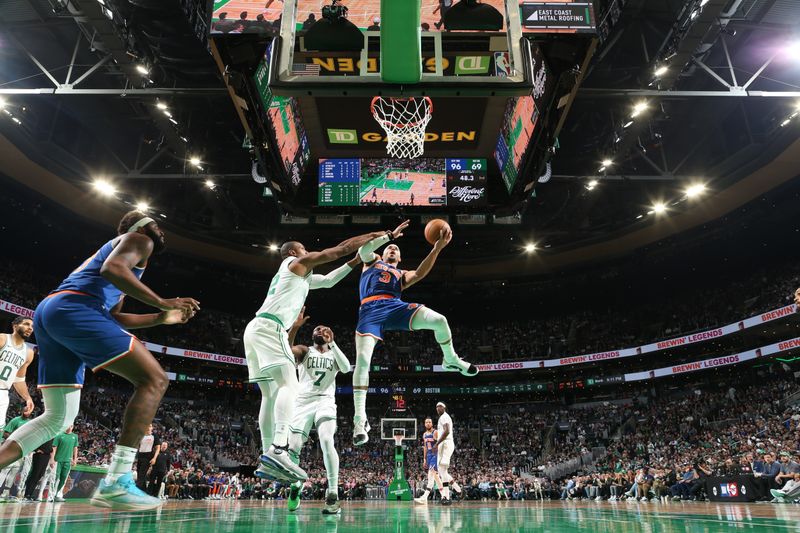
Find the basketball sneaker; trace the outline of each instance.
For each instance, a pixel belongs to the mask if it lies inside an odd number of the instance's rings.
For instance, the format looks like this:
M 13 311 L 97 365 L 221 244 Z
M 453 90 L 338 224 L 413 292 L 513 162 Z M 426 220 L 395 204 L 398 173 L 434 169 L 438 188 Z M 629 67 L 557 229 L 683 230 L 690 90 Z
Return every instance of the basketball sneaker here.
M 451 498 L 442 498 L 440 503 L 441 503 L 442 506 L 450 506 L 452 503 L 450 499 Z
M 443 358 L 442 365 L 445 371 L 456 371 L 465 376 L 472 377 L 479 373 L 479 369 L 474 365 L 456 356 L 450 357 L 446 356 Z
M 269 468 L 263 464 L 259 464 L 258 468 L 254 472 L 255 476 L 261 479 L 270 481 L 274 481 L 277 479 L 274 475 L 273 470 Z
M 365 444 L 369 441 L 368 433 L 371 428 L 367 420 L 364 420 L 363 423 L 360 421 L 355 421 L 354 424 L 353 445 L 357 446 L 361 446 Z
M 322 514 L 327 515 L 331 515 L 340 514 L 341 510 L 338 499 L 338 495 L 332 492 L 330 492 L 326 495 L 325 506 L 322 510 Z
M 280 480 L 289 481 L 305 481 L 308 477 L 307 473 L 293 462 L 288 452 L 288 446 L 278 447 L 272 445 L 266 454 L 260 456 L 260 460 L 261 464 L 272 470 L 274 476 Z
M 94 506 L 109 508 L 113 510 L 143 511 L 154 509 L 161 506 L 164 503 L 159 499 L 146 494 L 136 486 L 131 473 L 126 473 L 113 483 L 109 483 L 104 479 L 101 480 L 97 489 L 89 502 Z
M 426 492 L 422 495 L 416 498 L 414 498 L 414 502 L 421 505 L 427 505 L 428 503 L 428 497 L 429 495 L 428 491 L 424 491 Z
M 300 481 L 293 483 L 290 487 L 290 492 L 287 500 L 288 511 L 293 512 L 300 506 L 301 500 L 300 496 L 302 485 Z

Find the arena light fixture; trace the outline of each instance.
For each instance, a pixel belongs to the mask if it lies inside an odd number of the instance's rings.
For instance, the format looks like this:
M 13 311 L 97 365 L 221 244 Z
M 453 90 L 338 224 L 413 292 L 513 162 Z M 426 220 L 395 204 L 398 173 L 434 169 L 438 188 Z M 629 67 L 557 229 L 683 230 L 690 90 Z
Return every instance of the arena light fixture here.
M 137 72 L 143 75 L 148 75 L 149 73 L 149 69 L 145 66 L 141 64 L 140 64 L 136 66 L 136 68 Z
M 166 103 L 159 101 L 158 103 L 157 101 L 156 107 L 161 110 L 166 110 L 168 106 L 167 107 Z
M 665 65 L 660 65 L 662 66 L 657 67 L 654 72 L 655 77 L 659 78 L 668 72 L 669 68 Z
M 273 243 L 269 244 L 269 250 L 272 252 L 276 252 L 279 250 L 279 246 L 276 244 Z
M 211 190 L 214 190 L 216 186 L 216 183 L 211 179 L 206 179 L 204 183 L 205 187 Z
M 603 166 L 608 167 L 612 165 L 613 165 L 613 160 L 608 158 L 604 159 L 601 162 Z
M 13 120 L 16 124 L 21 125 L 21 121 L 16 117 L 12 117 L 12 122 Z
M 117 189 L 112 182 L 102 179 L 97 179 L 92 183 L 93 189 L 103 196 L 110 197 L 116 195 Z
M 779 125 L 782 127 L 784 127 L 788 125 L 791 121 L 792 120 L 787 118 Z
M 698 184 L 694 184 L 688 187 L 685 191 L 686 197 L 691 199 L 697 197 L 701 195 L 705 192 L 706 188 L 705 184 L 699 183 Z
M 171 122 L 176 125 L 179 123 L 175 120 L 176 119 L 170 117 L 169 120 Z
M 667 208 L 665 204 L 661 202 L 658 202 L 652 205 L 652 212 L 656 214 L 661 214 L 665 213 Z
M 536 251 L 538 246 L 534 243 L 529 243 L 525 245 L 524 249 L 526 253 L 532 253 Z
M 623 129 L 626 129 L 631 126 L 634 122 L 635 121 L 631 120 L 629 121 L 623 125 Z
M 192 156 L 191 158 L 190 156 L 189 162 L 196 167 L 200 167 L 201 163 L 201 162 L 200 158 L 196 156 Z
M 634 105 L 633 110 L 631 117 L 634 118 L 639 115 L 644 111 L 646 110 L 648 106 L 646 102 L 642 101 Z
M 5 100 L 6 99 L 0 98 L 0 110 L 6 109 L 5 108 L 7 104 Z
M 137 210 L 144 212 L 149 212 L 150 208 L 149 204 L 143 201 L 138 201 L 135 206 Z

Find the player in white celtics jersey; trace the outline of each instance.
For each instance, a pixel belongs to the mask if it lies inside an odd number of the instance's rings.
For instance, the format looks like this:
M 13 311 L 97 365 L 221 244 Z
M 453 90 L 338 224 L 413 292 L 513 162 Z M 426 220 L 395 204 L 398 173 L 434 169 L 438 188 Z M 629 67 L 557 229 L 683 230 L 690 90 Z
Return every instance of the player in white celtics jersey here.
M 450 486 L 458 493 L 462 492 L 460 488 L 449 473 L 450 462 L 454 449 L 453 423 L 451 418 L 446 411 L 446 405 L 442 402 L 436 403 L 436 409 L 439 416 L 437 423 L 437 439 L 435 445 L 437 452 L 437 462 L 439 473 L 443 487 L 441 493 L 441 505 L 450 505 Z
M 0 436 L 5 425 L 7 412 L 9 404 L 9 391 L 12 387 L 25 403 L 24 414 L 29 415 L 35 408 L 25 380 L 26 370 L 34 358 L 33 350 L 26 345 L 25 341 L 27 341 L 33 332 L 33 321 L 29 318 L 18 316 L 12 321 L 12 333 L 6 334 L 0 334 Z
M 407 221 L 392 231 L 370 233 L 351 238 L 334 247 L 318 252 L 308 252 L 300 242 L 292 241 L 283 244 L 280 251 L 283 260 L 270 285 L 266 299 L 252 321 L 247 325 L 243 337 L 250 381 L 258 383 L 262 393 L 259 421 L 262 437 L 261 465 L 255 473 L 260 477 L 273 477 L 289 481 L 306 480 L 308 475 L 292 462 L 288 454 L 289 424 L 294 416 L 294 405 L 299 387 L 295 362 L 288 339 L 287 330 L 300 314 L 310 289 L 331 288 L 350 273 L 358 260 L 353 260 L 326 275 L 314 274 L 312 269 L 355 252 L 362 245 L 384 234 L 399 238 L 407 225 Z
M 338 487 L 339 457 L 334 445 L 334 437 L 337 427 L 337 407 L 335 402 L 336 376 L 339 372 L 348 373 L 351 369 L 350 362 L 335 343 L 333 331 L 326 326 L 318 325 L 313 331 L 312 337 L 313 345 L 309 347 L 304 345 L 294 345 L 294 339 L 298 331 L 307 320 L 302 312 L 288 334 L 293 353 L 298 363 L 300 389 L 297 399 L 294 419 L 290 425 L 289 452 L 293 460 L 298 464 L 301 449 L 307 440 L 312 427 L 316 427 L 322 451 L 328 484 L 326 496 L 326 506 L 322 509 L 322 514 L 338 514 L 340 510 L 338 499 Z M 295 482 L 291 487 L 287 501 L 289 510 L 294 511 L 299 507 L 302 482 Z

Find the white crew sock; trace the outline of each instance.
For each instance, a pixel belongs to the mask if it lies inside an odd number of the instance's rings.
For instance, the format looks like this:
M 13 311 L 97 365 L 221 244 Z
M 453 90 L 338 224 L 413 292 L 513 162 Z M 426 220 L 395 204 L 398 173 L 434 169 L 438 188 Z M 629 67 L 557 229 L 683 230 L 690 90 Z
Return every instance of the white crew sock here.
M 137 453 L 137 449 L 117 444 L 112 455 L 112 460 L 105 479 L 107 483 L 111 484 L 117 481 L 117 479 L 127 473 L 131 472 L 134 461 Z

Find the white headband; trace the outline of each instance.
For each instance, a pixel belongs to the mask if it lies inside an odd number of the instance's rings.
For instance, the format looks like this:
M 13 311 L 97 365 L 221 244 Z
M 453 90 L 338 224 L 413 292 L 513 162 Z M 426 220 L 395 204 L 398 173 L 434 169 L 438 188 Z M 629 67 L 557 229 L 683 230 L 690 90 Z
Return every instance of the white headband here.
M 436 405 L 437 407 L 441 405 L 444 408 L 446 408 L 446 405 L 442 402 L 438 402 Z
M 154 222 L 153 218 L 148 217 L 144 217 L 138 221 L 129 228 L 127 232 L 128 233 L 136 232 L 139 228 L 143 227 L 152 222 Z

